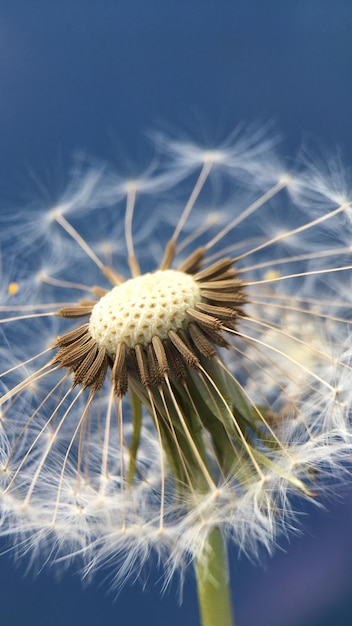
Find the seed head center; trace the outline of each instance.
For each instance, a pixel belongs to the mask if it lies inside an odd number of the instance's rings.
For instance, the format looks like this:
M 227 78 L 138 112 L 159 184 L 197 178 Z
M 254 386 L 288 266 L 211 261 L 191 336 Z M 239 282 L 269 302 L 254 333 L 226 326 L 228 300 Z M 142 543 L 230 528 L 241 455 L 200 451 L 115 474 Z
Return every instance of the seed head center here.
M 92 310 L 89 325 L 89 332 L 92 338 L 96 340 L 99 347 L 104 346 L 111 357 L 115 356 L 118 343 L 125 343 L 127 348 L 134 349 L 137 344 L 147 346 L 152 340 L 153 336 L 157 336 L 162 340 L 166 339 L 171 330 L 176 332 L 187 327 L 189 317 L 186 310 L 194 307 L 201 298 L 200 286 L 192 276 L 183 272 L 175 270 L 159 270 L 154 273 L 150 273 L 130 279 L 124 283 L 115 287 L 99 300 Z

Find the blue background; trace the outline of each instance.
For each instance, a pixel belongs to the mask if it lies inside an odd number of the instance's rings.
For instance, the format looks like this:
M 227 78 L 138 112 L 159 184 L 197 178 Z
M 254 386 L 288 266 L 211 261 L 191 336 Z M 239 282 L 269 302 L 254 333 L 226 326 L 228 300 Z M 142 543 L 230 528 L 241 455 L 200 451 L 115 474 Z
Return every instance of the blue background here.
M 248 122 L 273 120 L 285 137 L 284 152 L 292 156 L 307 135 L 316 138 L 324 146 L 339 147 L 347 163 L 352 164 L 352 3 L 348 0 L 231 0 L 13 0 L 0 3 L 0 188 L 2 197 L 19 199 L 28 192 L 22 185 L 31 171 L 44 178 L 52 175 L 52 186 L 60 185 L 60 175 L 78 149 L 113 162 L 143 158 L 145 147 L 144 132 L 156 128 L 189 131 L 196 137 L 221 140 L 240 121 Z M 345 496 L 326 513 L 313 512 L 307 519 L 305 536 L 293 538 L 285 553 L 280 550 L 273 559 L 265 558 L 263 568 L 238 558 L 234 549 L 229 553 L 238 626 L 350 626 L 352 622 L 352 498 L 347 484 Z M 196 626 L 198 617 L 193 578 L 191 572 L 185 585 L 183 605 L 179 607 L 176 583 L 161 597 L 158 570 L 153 570 L 147 588 L 128 585 L 114 602 L 101 575 L 88 587 L 83 589 L 78 575 L 69 570 L 57 581 L 54 570 L 48 569 L 36 578 L 23 576 L 25 564 L 5 555 L 0 558 L 0 621 L 2 626 L 82 626 L 174 626 Z

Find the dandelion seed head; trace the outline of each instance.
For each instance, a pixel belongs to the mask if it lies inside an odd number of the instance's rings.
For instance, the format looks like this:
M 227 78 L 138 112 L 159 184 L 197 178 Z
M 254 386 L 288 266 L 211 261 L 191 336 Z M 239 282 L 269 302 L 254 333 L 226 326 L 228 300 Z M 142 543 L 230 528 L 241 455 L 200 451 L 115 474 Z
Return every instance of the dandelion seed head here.
M 316 501 L 344 479 L 351 447 L 351 384 L 350 311 L 349 210 L 345 186 L 339 192 L 337 175 L 333 186 L 316 167 L 299 165 L 291 175 L 275 153 L 273 140 L 257 129 L 251 134 L 239 129 L 218 147 L 202 146 L 189 140 L 157 138 L 157 150 L 149 167 L 128 178 L 105 166 L 79 163 L 72 171 L 72 181 L 49 210 L 40 205 L 5 227 L 4 243 L 23 233 L 20 263 L 6 259 L 6 279 L 1 288 L 0 327 L 3 339 L 0 412 L 0 535 L 13 537 L 19 554 L 29 552 L 48 563 L 79 561 L 87 578 L 99 567 L 110 567 L 113 584 L 139 572 L 153 552 L 164 569 L 166 583 L 177 569 L 182 575 L 190 562 L 201 554 L 213 527 L 219 528 L 224 538 L 255 559 L 263 546 L 270 554 L 281 537 L 297 526 L 298 501 Z

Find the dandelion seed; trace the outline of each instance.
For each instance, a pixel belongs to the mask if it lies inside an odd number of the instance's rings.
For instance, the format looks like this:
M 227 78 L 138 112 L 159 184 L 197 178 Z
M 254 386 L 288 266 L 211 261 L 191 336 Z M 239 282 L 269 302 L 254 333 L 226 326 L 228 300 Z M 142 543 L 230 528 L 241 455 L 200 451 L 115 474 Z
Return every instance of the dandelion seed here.
M 219 580 L 225 540 L 233 538 L 241 550 L 258 556 L 261 544 L 271 552 L 279 537 L 296 522 L 291 497 L 315 500 L 343 476 L 350 447 L 349 334 L 349 302 L 343 285 L 350 281 L 352 265 L 343 236 L 326 247 L 332 232 L 338 232 L 341 217 L 351 215 L 351 200 L 314 173 L 284 173 L 268 142 L 239 137 L 217 149 L 204 150 L 188 142 L 164 142 L 159 138 L 168 166 L 155 165 L 140 179 L 116 183 L 117 177 L 101 170 L 76 179 L 62 202 L 42 214 L 54 234 L 52 242 L 46 232 L 37 259 L 32 257 L 29 234 L 22 253 L 27 259 L 25 289 L 17 290 L 19 269 L 4 276 L 8 287 L 1 306 L 0 326 L 4 339 L 4 369 L 0 376 L 2 394 L 0 405 L 3 436 L 1 494 L 1 535 L 13 535 L 19 551 L 32 550 L 51 560 L 81 559 L 86 575 L 108 562 L 116 585 L 146 562 L 153 550 L 165 566 L 166 580 L 194 560 L 200 594 L 216 593 L 206 571 Z M 186 194 L 176 222 L 168 209 L 167 196 L 174 199 Z M 214 176 L 222 182 L 223 196 L 212 208 L 211 183 Z M 153 266 L 163 216 L 167 240 L 158 262 Z M 144 218 L 149 225 L 143 241 L 135 235 L 135 222 Z M 229 599 L 223 591 L 222 604 L 224 623 L 230 623 Z M 17 216 L 23 232 L 31 214 Z M 49 258 L 62 261 L 50 271 Z M 282 223 L 273 224 L 273 217 L 283 216 Z M 124 251 L 121 242 L 121 223 L 124 230 Z M 149 237 L 153 223 L 156 237 Z M 149 212 L 151 198 L 155 209 Z

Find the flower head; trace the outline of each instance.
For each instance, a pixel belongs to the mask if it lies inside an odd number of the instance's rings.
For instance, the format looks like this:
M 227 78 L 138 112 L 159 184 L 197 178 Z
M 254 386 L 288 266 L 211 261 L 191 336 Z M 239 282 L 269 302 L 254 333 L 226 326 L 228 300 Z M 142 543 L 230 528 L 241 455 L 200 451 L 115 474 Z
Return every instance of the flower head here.
M 350 407 L 348 343 L 349 306 L 346 284 L 351 281 L 351 265 L 344 240 L 351 210 L 350 200 L 315 172 L 284 173 L 268 142 L 237 138 L 218 149 L 204 150 L 189 142 L 160 141 L 167 166 L 154 162 L 139 180 L 125 181 L 106 170 L 88 171 L 65 192 L 63 201 L 34 216 L 46 233 L 31 228 L 31 212 L 19 213 L 16 220 L 25 234 L 20 263 L 4 257 L 1 330 L 3 335 L 0 412 L 1 440 L 1 534 L 13 536 L 19 552 L 32 548 L 48 559 L 80 557 L 87 573 L 110 561 L 114 579 L 121 580 L 156 551 L 169 573 L 198 556 L 211 529 L 218 528 L 248 553 L 256 554 L 261 543 L 270 551 L 279 535 L 294 524 L 296 496 L 314 501 L 342 475 L 350 447 Z M 41 246 L 33 252 L 33 236 L 41 239 Z M 8 235 L 11 242 L 17 229 L 11 224 Z M 134 234 L 134 221 L 141 223 L 141 232 Z M 336 237 L 345 218 L 341 240 Z M 1 236 L 6 247 L 6 227 Z M 164 246 L 160 238 L 168 232 Z

